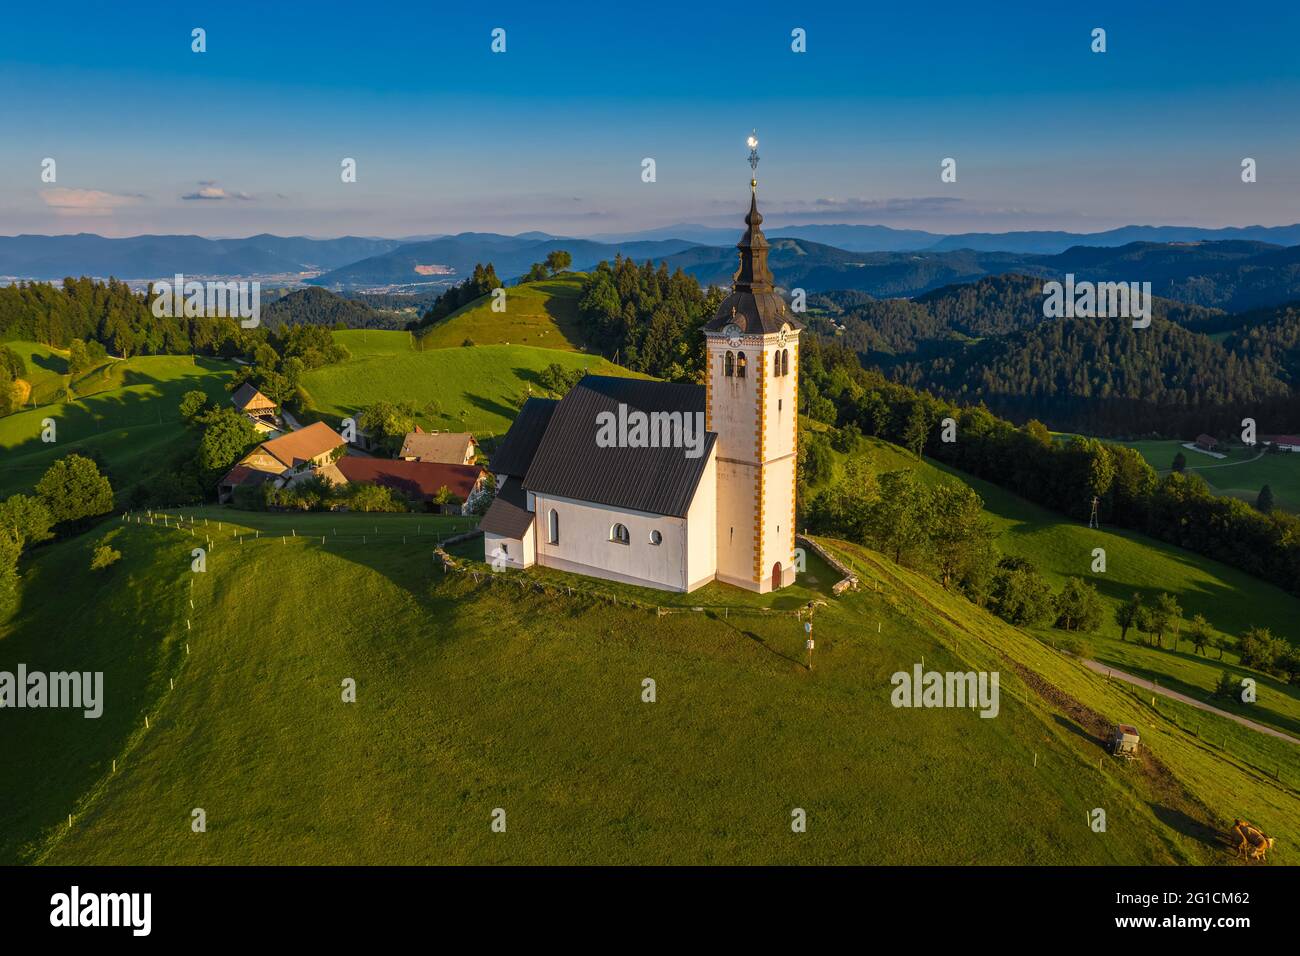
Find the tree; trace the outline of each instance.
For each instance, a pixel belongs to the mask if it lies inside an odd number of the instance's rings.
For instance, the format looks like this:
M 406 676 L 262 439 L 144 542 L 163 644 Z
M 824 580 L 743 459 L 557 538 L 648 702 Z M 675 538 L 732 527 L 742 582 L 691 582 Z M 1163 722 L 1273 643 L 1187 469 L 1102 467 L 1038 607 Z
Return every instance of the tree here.
M 1186 464 L 1186 458 L 1183 452 L 1179 451 L 1175 456 L 1172 463 L 1172 471 L 1180 474 L 1185 472 Z
M 1010 623 L 1020 626 L 1031 626 L 1047 620 L 1052 613 L 1052 596 L 1051 587 L 1032 563 L 1022 558 L 1009 556 L 1002 559 L 994 572 L 990 589 L 989 608 L 997 615 Z
M 41 498 L 19 493 L 11 496 L 0 504 L 0 531 L 5 532 L 15 541 L 21 550 L 32 544 L 41 542 L 52 537 L 50 530 L 54 521 L 48 508 Z
M 907 448 L 919 459 L 925 444 L 929 428 L 929 424 L 925 412 L 920 403 L 912 404 L 903 429 L 902 443 Z
M 1289 648 L 1286 642 L 1274 637 L 1268 627 L 1251 627 L 1241 636 L 1239 644 L 1241 663 L 1259 670 L 1268 671 L 1272 669 L 1278 659 L 1286 653 Z
M 828 530 L 860 543 L 868 540 L 870 535 L 872 508 L 879 496 L 879 484 L 871 466 L 870 456 L 864 455 L 848 461 L 843 478 L 819 499 L 822 506 L 822 520 L 829 526 Z
M 196 460 L 206 485 L 219 477 L 261 441 L 261 436 L 248 418 L 231 408 L 221 407 L 204 416 L 204 430 L 199 442 Z
M 1163 592 L 1157 596 L 1154 606 L 1147 609 L 1147 627 L 1143 629 L 1153 635 L 1157 646 L 1163 647 L 1163 634 L 1172 629 L 1176 629 L 1181 619 L 1181 609 L 1174 597 Z
M 1188 631 L 1189 640 L 1193 643 L 1195 653 L 1204 656 L 1205 648 L 1210 641 L 1212 636 L 1208 622 L 1202 614 L 1198 613 L 1193 616 Z
M 1128 630 L 1139 623 L 1143 610 L 1143 605 L 1140 594 L 1135 592 L 1127 601 L 1115 608 L 1114 615 L 1115 622 L 1121 627 L 1121 640 L 1125 641 Z
M 1265 484 L 1261 488 L 1258 494 L 1256 502 L 1256 509 L 1262 513 L 1267 514 L 1271 513 L 1275 506 L 1274 495 L 1269 485 Z
M 372 441 L 377 443 L 389 453 L 393 454 L 400 450 L 406 434 L 414 430 L 416 409 L 408 402 L 397 402 L 379 401 L 365 408 L 358 417 L 357 422 L 359 427 Z
M 15 540 L 6 535 L 0 535 L 0 621 L 17 605 L 19 577 L 17 570 L 20 548 Z
M 107 513 L 112 510 L 114 502 L 112 488 L 107 478 L 102 475 L 93 460 L 74 453 L 53 463 L 36 485 L 36 490 L 55 524 L 78 521 Z
M 1211 697 L 1227 699 L 1239 699 L 1240 687 L 1240 681 L 1228 670 L 1224 669 Z
M 929 494 L 929 505 L 926 522 L 932 557 L 942 585 L 947 588 L 971 566 L 982 560 L 995 535 L 983 512 L 983 502 L 979 495 L 965 484 L 945 482 L 934 487 Z
M 548 254 L 545 260 L 545 265 L 547 269 L 552 275 L 568 269 L 572 262 L 572 256 L 568 251 L 562 250 L 555 250 Z
M 190 390 L 183 395 L 179 405 L 179 409 L 182 420 L 192 425 L 207 408 L 208 400 L 207 394 L 201 390 Z
M 1056 618 L 1055 626 L 1064 630 L 1095 631 L 1101 622 L 1103 611 L 1102 605 L 1096 589 L 1092 584 L 1078 577 L 1070 577 L 1055 601 Z
M 105 542 L 102 542 L 95 547 L 90 565 L 92 571 L 102 570 L 110 566 L 121 558 L 121 552 L 113 548 Z
M 871 505 L 868 523 L 869 536 L 879 550 L 887 554 L 898 564 L 911 563 L 903 561 L 927 540 L 927 534 L 924 519 L 928 496 L 924 487 L 911 469 L 886 473 L 879 478 L 879 498 Z

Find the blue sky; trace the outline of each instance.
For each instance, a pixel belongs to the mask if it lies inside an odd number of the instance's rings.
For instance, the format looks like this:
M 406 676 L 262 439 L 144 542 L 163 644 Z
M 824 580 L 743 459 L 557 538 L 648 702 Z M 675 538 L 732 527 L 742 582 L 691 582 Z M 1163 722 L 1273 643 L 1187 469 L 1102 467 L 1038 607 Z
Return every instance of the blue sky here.
M 362 235 L 399 236 L 467 230 L 584 234 L 652 228 L 678 222 L 732 224 L 747 190 L 744 137 L 756 127 L 761 141 L 760 192 L 770 224 L 858 222 L 949 232 L 1057 228 L 1088 232 L 1125 224 L 1272 225 L 1299 221 L 1300 14 L 1293 4 L 1130 3 L 690 4 L 501 4 L 377 3 L 77 3 L 9 5 L 0 44 L 0 232 Z M 941 183 L 938 166 L 945 156 L 957 159 L 957 183 Z M 1258 161 L 1259 182 L 1240 182 L 1241 159 Z M 357 159 L 357 183 L 339 181 L 342 158 Z M 1090 52 L 1092 28 L 1107 29 L 1107 53 Z M 190 52 L 193 27 L 207 30 L 207 53 Z M 506 29 L 506 54 L 489 51 L 494 27 Z M 807 53 L 791 52 L 791 29 L 807 31 Z M 57 183 L 39 179 L 44 157 L 57 160 Z M 656 159 L 657 182 L 641 182 L 642 158 Z

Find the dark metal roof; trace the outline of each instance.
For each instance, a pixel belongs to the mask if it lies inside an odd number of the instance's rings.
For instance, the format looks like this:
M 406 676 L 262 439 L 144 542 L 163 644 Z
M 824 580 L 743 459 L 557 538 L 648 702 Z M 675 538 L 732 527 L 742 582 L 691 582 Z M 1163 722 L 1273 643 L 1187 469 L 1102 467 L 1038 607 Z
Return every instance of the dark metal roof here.
M 778 332 L 784 324 L 793 329 L 803 329 L 802 325 L 787 308 L 783 299 L 775 291 L 774 279 L 767 262 L 770 247 L 760 228 L 763 218 L 758 211 L 755 190 L 751 195 L 751 208 L 745 219 L 747 228 L 736 247 L 740 250 L 739 267 L 733 278 L 732 292 L 720 305 L 716 314 L 704 327 L 706 331 L 720 331 L 730 324 L 736 325 L 743 334 L 764 334 Z
M 705 390 L 703 386 L 588 375 L 575 385 L 554 410 L 544 438 L 525 476 L 524 485 L 530 491 L 656 514 L 685 517 L 717 436 L 706 432 L 699 458 L 688 458 L 684 448 L 601 448 L 596 443 L 599 413 L 609 411 L 617 415 L 620 402 L 631 411 L 699 413 L 702 419 L 705 409 Z
M 524 404 L 514 422 L 499 446 L 491 456 L 490 467 L 495 474 L 509 475 L 521 478 L 526 474 L 559 401 L 553 399 L 529 398 Z
M 512 479 L 500 490 L 479 525 L 479 530 L 514 539 L 521 539 L 533 521 L 533 514 L 526 509 L 526 492 L 517 479 Z

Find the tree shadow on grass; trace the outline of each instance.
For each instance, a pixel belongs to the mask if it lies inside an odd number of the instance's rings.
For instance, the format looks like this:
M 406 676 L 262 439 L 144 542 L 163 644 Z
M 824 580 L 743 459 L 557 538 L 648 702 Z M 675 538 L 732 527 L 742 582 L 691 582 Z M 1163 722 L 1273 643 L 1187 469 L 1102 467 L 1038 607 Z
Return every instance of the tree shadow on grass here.
M 714 611 L 707 611 L 707 616 L 738 634 L 750 640 L 769 653 L 791 664 L 801 667 L 805 666 L 804 662 L 788 655 L 772 647 L 761 637 L 752 631 L 743 629 L 731 624 L 729 620 L 720 616 Z
M 1168 827 L 1213 849 L 1223 851 L 1230 847 L 1225 834 L 1211 828 L 1180 810 L 1152 802 L 1150 805 L 1155 816 Z
M 518 413 L 517 409 L 510 407 L 499 401 L 480 395 L 466 394 L 465 399 L 476 408 L 504 418 L 512 422 Z

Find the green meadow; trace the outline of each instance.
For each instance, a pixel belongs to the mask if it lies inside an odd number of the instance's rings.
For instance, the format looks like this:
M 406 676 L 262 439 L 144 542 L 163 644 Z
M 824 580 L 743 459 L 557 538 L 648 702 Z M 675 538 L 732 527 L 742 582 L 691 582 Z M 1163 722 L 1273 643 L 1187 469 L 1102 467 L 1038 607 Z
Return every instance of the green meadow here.
M 465 429 L 487 439 L 503 435 L 515 418 L 519 400 L 529 394 L 546 395 L 538 376 L 551 363 L 604 375 L 632 374 L 598 356 L 523 345 L 485 345 L 416 351 L 407 332 L 352 331 L 333 333 L 353 354 L 348 361 L 308 372 L 300 383 L 306 410 L 332 422 L 354 415 L 376 401 L 408 401 L 416 407 L 418 421 L 426 428 Z
M 168 464 L 185 432 L 177 409 L 184 392 L 199 388 L 218 402 L 229 399 L 224 387 L 234 365 L 217 359 L 186 356 L 142 356 L 110 364 L 77 380 L 86 382 L 89 394 L 76 400 L 31 408 L 0 418 L 0 452 L 4 457 L 4 468 L 0 470 L 0 497 L 31 488 L 53 461 L 73 452 L 102 455 L 116 481 L 115 490 Z M 53 420 L 55 442 L 42 441 L 46 419 Z M 103 389 L 93 388 L 97 377 L 108 379 Z
M 658 614 L 567 582 L 521 573 L 491 574 L 480 562 L 446 573 L 433 562 L 431 540 L 464 525 L 431 516 L 250 515 L 201 508 L 190 522 L 111 521 L 85 536 L 39 548 L 28 565 L 21 608 L 0 631 L 0 667 L 101 669 L 106 683 L 104 716 L 94 721 L 66 711 L 14 711 L 12 745 L 0 750 L 0 861 L 52 863 L 926 863 L 1141 864 L 1228 862 L 1221 835 L 1234 815 L 1245 815 L 1279 838 L 1278 863 L 1300 837 L 1300 801 L 1291 785 L 1276 781 L 1038 641 L 866 550 L 842 546 L 867 586 L 817 608 L 815 667 L 806 668 L 801 622 L 738 598 L 730 608 Z M 969 709 L 892 707 L 890 676 L 924 661 L 926 669 L 1000 671 L 1000 713 L 988 720 Z M 1116 763 L 1100 747 L 1101 721 L 1137 720 L 1151 755 L 1134 764 Z M 90 551 L 106 535 L 124 557 L 104 572 L 89 571 Z M 210 544 L 205 573 L 191 572 L 191 548 Z M 1107 832 L 1092 832 L 1088 813 L 1106 809 Z M 193 809 L 204 809 L 207 832 L 191 831 Z M 807 833 L 791 831 L 795 810 L 806 813 Z M 347 678 L 356 681 L 356 703 L 341 700 Z M 490 828 L 497 809 L 505 811 L 506 833 Z M 647 677 L 654 681 L 655 702 L 643 702 Z
M 1117 529 L 1092 529 L 1038 506 L 992 484 L 930 460 L 917 461 L 911 454 L 887 442 L 869 440 L 875 469 L 880 472 L 910 469 L 928 483 L 959 480 L 973 487 L 983 498 L 987 517 L 998 534 L 995 544 L 1001 552 L 1030 560 L 1057 590 L 1070 577 L 1081 577 L 1096 587 L 1106 607 L 1100 631 L 1082 637 L 1090 645 L 1094 659 L 1202 700 L 1208 700 L 1224 668 L 1237 676 L 1250 676 L 1260 684 L 1260 700 L 1252 705 L 1214 700 L 1214 705 L 1300 737 L 1300 690 L 1267 675 L 1241 666 L 1235 652 L 1209 650 L 1201 657 L 1185 639 L 1175 651 L 1167 634 L 1164 651 L 1143 644 L 1147 637 L 1131 629 L 1125 642 L 1120 639 L 1120 629 L 1113 619 L 1113 609 L 1136 591 L 1150 603 L 1161 591 L 1174 595 L 1182 609 L 1184 621 L 1202 613 L 1217 634 L 1237 637 L 1249 626 L 1269 627 L 1275 634 L 1292 641 L 1300 639 L 1300 599 L 1231 567 L 1134 532 Z M 1106 551 L 1106 572 L 1093 573 L 1093 549 L 1100 547 Z M 1051 628 L 1040 628 L 1035 631 L 1049 641 L 1065 634 Z
M 582 351 L 587 336 L 578 323 L 578 304 L 585 273 L 567 273 L 548 280 L 508 287 L 504 312 L 493 312 L 491 296 L 483 297 L 463 307 L 423 332 L 418 340 L 421 349 L 460 347 L 467 339 L 478 345 L 499 344 L 529 345 L 543 348 Z

